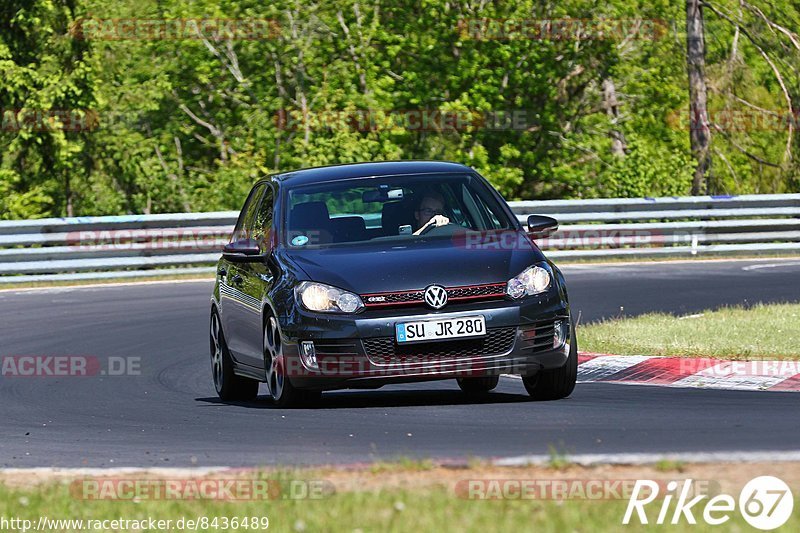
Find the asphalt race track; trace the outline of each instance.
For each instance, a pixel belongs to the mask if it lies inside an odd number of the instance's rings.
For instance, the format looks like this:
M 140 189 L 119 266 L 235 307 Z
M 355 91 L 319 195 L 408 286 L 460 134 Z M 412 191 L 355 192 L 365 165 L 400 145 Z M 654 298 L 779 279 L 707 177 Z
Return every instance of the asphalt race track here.
M 376 391 L 326 392 L 321 409 L 279 410 L 266 396 L 247 404 L 223 404 L 216 399 L 210 374 L 207 331 L 210 282 L 0 292 L 0 356 L 71 355 L 95 357 L 104 364 L 110 358 L 140 358 L 140 375 L 76 377 L 0 377 L 0 463 L 1 467 L 230 466 L 273 464 L 353 463 L 402 457 L 443 458 L 494 457 L 548 453 L 550 445 L 563 453 L 762 451 L 797 450 L 800 439 L 800 394 L 677 389 L 606 384 L 579 384 L 571 398 L 559 402 L 530 403 L 519 380 L 505 378 L 487 401 L 467 403 L 454 381 L 389 387 Z M 683 314 L 729 304 L 751 304 L 761 301 L 800 301 L 800 260 L 566 266 L 573 311 L 585 322 L 620 314 L 632 315 L 655 310 Z

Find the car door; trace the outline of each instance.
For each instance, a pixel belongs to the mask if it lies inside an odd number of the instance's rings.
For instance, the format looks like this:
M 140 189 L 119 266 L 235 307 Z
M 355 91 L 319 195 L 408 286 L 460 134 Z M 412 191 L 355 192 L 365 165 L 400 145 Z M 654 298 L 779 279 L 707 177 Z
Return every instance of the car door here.
M 228 347 L 237 362 L 253 365 L 252 356 L 247 348 L 248 327 L 247 322 L 250 315 L 250 308 L 259 306 L 260 302 L 254 302 L 248 295 L 245 289 L 245 281 L 247 273 L 247 263 L 237 261 L 223 260 L 220 264 L 220 301 L 223 329 Z M 231 242 L 250 238 L 263 194 L 266 188 L 266 183 L 259 183 L 251 191 L 242 210 L 231 238 Z
M 238 264 L 239 271 L 242 278 L 241 291 L 249 304 L 243 307 L 239 317 L 241 329 L 241 348 L 242 362 L 255 367 L 264 368 L 263 345 L 263 327 L 262 314 L 263 302 L 273 285 L 274 274 L 270 266 L 272 262 L 270 256 L 273 246 L 273 220 L 275 197 L 275 193 L 272 185 L 267 184 L 258 210 L 249 233 L 252 239 L 258 242 L 261 259 Z

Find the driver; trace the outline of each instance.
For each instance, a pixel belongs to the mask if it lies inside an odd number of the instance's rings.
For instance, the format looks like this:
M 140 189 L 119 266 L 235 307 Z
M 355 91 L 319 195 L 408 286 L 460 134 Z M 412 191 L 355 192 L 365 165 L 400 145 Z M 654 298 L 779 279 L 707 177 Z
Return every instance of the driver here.
M 431 191 L 425 193 L 421 199 L 414 213 L 417 228 L 412 235 L 419 235 L 429 227 L 435 227 L 447 225 L 451 222 L 444 214 L 444 198 L 440 193 Z

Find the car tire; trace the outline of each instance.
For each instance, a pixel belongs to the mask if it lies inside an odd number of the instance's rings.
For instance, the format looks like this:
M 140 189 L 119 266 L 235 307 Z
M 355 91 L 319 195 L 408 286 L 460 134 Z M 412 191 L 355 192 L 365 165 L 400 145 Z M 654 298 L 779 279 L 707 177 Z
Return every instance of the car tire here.
M 571 321 L 570 334 L 570 347 L 567 361 L 562 367 L 553 369 L 541 370 L 536 374 L 531 376 L 523 376 L 523 385 L 532 399 L 541 401 L 556 400 L 568 397 L 574 390 L 577 379 L 578 348 L 574 324 Z
M 478 395 L 485 394 L 496 388 L 499 382 L 499 376 L 484 376 L 486 377 L 464 378 L 457 378 L 458 385 L 463 392 L 468 395 Z
M 318 390 L 308 389 L 300 389 L 294 386 L 286 371 L 286 360 L 283 351 L 283 344 L 278 323 L 274 316 L 269 315 L 265 321 L 264 334 L 264 355 L 266 371 L 266 380 L 269 391 L 275 406 L 282 408 L 304 407 L 310 407 L 315 405 L 320 401 L 322 392 Z
M 259 381 L 238 376 L 234 373 L 233 362 L 225 340 L 218 311 L 214 307 L 210 319 L 210 342 L 212 373 L 215 389 L 220 399 L 224 401 L 247 401 L 255 399 L 258 393 Z

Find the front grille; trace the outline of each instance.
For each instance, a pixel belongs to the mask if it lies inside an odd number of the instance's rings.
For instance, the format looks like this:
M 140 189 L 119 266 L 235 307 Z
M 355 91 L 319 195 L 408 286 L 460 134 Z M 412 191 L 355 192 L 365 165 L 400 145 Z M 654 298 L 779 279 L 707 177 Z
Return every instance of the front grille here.
M 424 289 L 408 291 L 375 293 L 361 295 L 362 300 L 367 308 L 371 308 L 406 305 L 424 305 Z M 446 288 L 449 301 L 498 299 L 505 296 L 506 283 L 487 284 L 452 287 Z
M 371 307 L 394 304 L 423 303 L 423 291 L 409 291 L 407 292 L 382 293 L 362 295 L 362 299 L 367 307 Z
M 505 293 L 506 283 L 500 283 L 498 284 L 478 285 L 472 286 L 447 288 L 448 300 L 454 300 L 487 296 L 503 296 Z
M 396 344 L 394 337 L 385 337 L 364 339 L 363 344 L 367 356 L 376 365 L 400 364 L 426 361 L 432 359 L 454 359 L 470 357 L 499 355 L 510 351 L 514 343 L 516 332 L 516 327 L 489 328 L 485 337 L 473 339 L 465 339 L 401 345 Z

